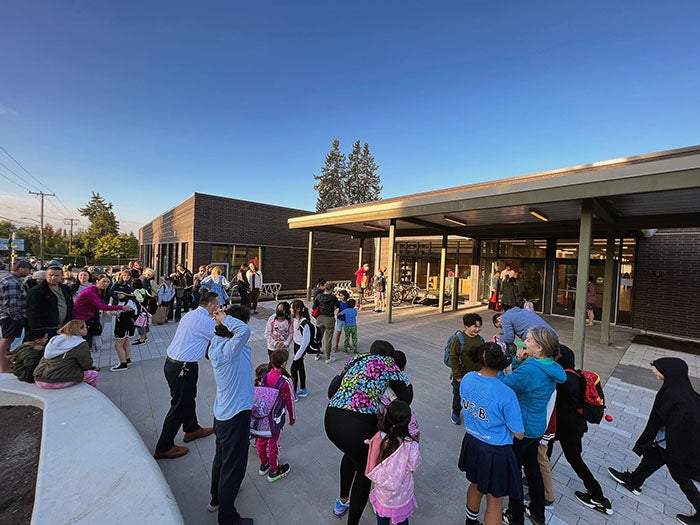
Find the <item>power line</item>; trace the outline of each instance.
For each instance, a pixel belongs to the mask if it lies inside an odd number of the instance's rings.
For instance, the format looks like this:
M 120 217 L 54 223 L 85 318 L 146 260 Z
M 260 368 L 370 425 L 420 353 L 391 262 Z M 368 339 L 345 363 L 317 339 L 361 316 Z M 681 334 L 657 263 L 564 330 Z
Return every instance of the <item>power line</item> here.
M 20 180 L 24 182 L 34 189 L 41 190 L 23 177 L 19 175 L 14 171 L 6 165 L 4 163 L 0 162 L 0 166 L 4 167 L 5 169 L 14 175 Z
M 18 161 L 1 145 L 0 144 L 0 149 L 9 157 L 26 173 L 32 178 L 46 189 L 49 191 L 51 191 L 43 182 L 38 179 L 32 174 Z
M 1 176 L 10 182 L 16 185 L 26 191 L 31 191 L 30 188 L 23 186 L 14 180 L 8 177 L 4 174 L 1 172 L 0 171 L 0 176 Z

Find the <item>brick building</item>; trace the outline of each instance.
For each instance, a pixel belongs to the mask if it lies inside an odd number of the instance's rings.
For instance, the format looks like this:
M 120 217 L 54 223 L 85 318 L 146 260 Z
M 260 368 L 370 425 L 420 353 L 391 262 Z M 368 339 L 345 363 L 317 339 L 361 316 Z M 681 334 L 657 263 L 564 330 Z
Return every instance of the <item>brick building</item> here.
M 215 263 L 225 269 L 225 275 L 230 279 L 234 277 L 240 264 L 257 257 L 266 282 L 280 282 L 283 289 L 304 289 L 306 285 L 308 240 L 307 232 L 288 229 L 287 218 L 308 215 L 309 211 L 270 205 L 198 193 L 194 193 L 190 198 L 146 224 L 139 231 L 139 257 L 145 265 L 156 270 L 157 276 L 172 273 L 179 262 L 195 271 L 200 264 Z M 357 267 L 359 242 L 346 235 L 324 233 L 314 235 L 314 258 L 312 272 L 313 280 L 321 277 L 331 280 L 351 280 Z

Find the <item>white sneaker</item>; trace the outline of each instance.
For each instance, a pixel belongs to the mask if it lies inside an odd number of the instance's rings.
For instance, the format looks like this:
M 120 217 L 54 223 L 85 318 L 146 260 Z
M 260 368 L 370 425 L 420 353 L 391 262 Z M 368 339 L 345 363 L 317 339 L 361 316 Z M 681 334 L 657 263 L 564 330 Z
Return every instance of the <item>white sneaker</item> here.
M 326 364 L 334 362 L 336 359 L 337 358 L 330 356 L 332 357 L 327 358 L 325 361 Z

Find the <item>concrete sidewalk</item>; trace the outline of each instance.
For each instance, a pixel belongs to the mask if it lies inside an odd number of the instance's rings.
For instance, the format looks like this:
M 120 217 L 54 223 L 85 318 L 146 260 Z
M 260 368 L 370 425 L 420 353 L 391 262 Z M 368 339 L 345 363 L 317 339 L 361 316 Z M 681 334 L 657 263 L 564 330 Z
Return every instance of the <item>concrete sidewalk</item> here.
M 609 412 L 614 421 L 592 427 L 584 439 L 584 458 L 613 504 L 614 514 L 608 517 L 585 507 L 575 500 L 573 492 L 584 487 L 557 450 L 553 471 L 555 498 L 554 510 L 546 515 L 550 524 L 641 524 L 675 522 L 675 513 L 690 513 L 691 507 L 664 468 L 646 482 L 642 496 L 634 496 L 619 487 L 608 475 L 606 468 L 632 469 L 639 459 L 629 450 L 646 421 L 658 384 L 650 372 L 649 362 L 654 356 L 669 355 L 669 351 L 629 344 L 636 333 L 626 328 L 612 327 L 615 343 L 603 348 L 598 342 L 600 326 L 587 329 L 585 368 L 597 371 L 607 383 L 605 390 Z M 464 522 L 464 501 L 467 482 L 456 464 L 464 428 L 450 424 L 451 391 L 448 370 L 441 360 L 446 338 L 461 326 L 462 311 L 436 315 L 436 308 L 407 306 L 395 309 L 395 322 L 387 326 L 382 315 L 366 311 L 357 315 L 361 351 L 367 350 L 373 339 L 387 339 L 408 355 L 407 373 L 415 387 L 414 407 L 421 430 L 422 467 L 415 476 L 416 495 L 419 505 L 410 521 L 416 524 L 436 523 L 457 524 Z M 254 448 L 250 448 L 248 471 L 236 504 L 243 516 L 255 518 L 257 524 L 333 524 L 345 522 L 332 514 L 332 505 L 338 494 L 340 452 L 326 438 L 323 426 L 327 385 L 344 364 L 344 358 L 330 364 L 306 358 L 309 397 L 298 402 L 298 424 L 284 429 L 281 438 L 281 460 L 291 464 L 290 477 L 271 484 L 257 474 L 258 462 Z M 169 391 L 162 372 L 164 352 L 176 327 L 175 323 L 153 328 L 148 343 L 132 348 L 132 365 L 125 372 L 110 372 L 108 366 L 116 361 L 110 335 L 111 325 L 106 322 L 103 348 L 95 358 L 102 368 L 100 388 L 132 421 L 148 448 L 153 451 L 169 404 Z M 216 515 L 207 511 L 214 436 L 189 443 L 190 453 L 180 459 L 158 461 L 177 500 L 186 524 L 216 524 Z M 197 411 L 202 425 L 211 425 L 215 390 L 210 362 L 204 360 L 200 365 Z M 267 302 L 250 322 L 254 366 L 268 360 L 263 335 L 264 323 L 276 304 Z M 545 317 L 560 334 L 563 343 L 571 342 L 573 327 L 571 318 Z M 478 309 L 484 319 L 483 337 L 487 339 L 497 331 L 490 322 L 492 312 Z M 700 368 L 700 358 L 683 353 L 696 377 Z M 368 504 L 362 524 L 377 523 Z

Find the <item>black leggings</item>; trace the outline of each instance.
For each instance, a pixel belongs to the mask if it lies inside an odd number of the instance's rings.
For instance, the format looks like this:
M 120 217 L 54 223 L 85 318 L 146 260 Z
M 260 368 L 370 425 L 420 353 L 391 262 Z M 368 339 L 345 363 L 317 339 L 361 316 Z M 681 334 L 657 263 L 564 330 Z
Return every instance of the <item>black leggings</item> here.
M 296 390 L 299 388 L 306 390 L 306 374 L 304 362 L 304 354 L 299 360 L 293 360 L 290 369 L 290 374 L 292 378 L 295 389 Z M 300 345 L 294 343 L 294 356 L 300 347 Z
M 574 471 L 583 483 L 587 491 L 593 496 L 596 501 L 601 501 L 604 497 L 602 489 L 600 485 L 582 458 L 582 440 L 583 434 L 575 432 L 562 432 L 557 434 L 555 439 L 559 441 L 563 452 L 564 456 Z M 551 449 L 553 442 L 552 440 L 549 446 L 548 455 L 551 455 Z
M 332 407 L 327 407 L 325 415 L 325 430 L 328 437 L 343 454 L 340 466 L 340 497 L 344 499 L 350 497 L 347 525 L 358 525 L 369 497 L 371 481 L 364 475 L 367 462 L 368 446 L 363 441 L 372 437 L 377 431 L 377 417 L 373 414 L 362 414 Z

